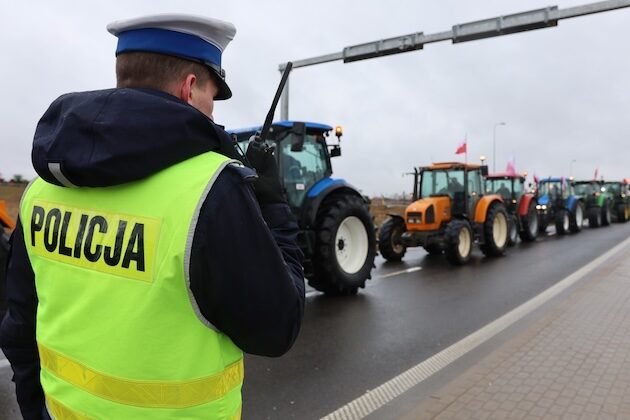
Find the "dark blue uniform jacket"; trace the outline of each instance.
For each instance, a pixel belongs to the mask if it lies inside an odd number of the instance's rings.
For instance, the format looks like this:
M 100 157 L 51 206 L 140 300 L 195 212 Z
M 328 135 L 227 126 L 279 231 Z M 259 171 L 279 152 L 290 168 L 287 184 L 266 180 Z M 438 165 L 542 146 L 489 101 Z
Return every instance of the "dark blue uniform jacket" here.
M 202 207 L 193 242 L 190 273 L 192 291 L 204 317 L 226 335 L 245 352 L 265 356 L 278 356 L 288 351 L 297 337 L 303 315 L 304 289 L 301 252 L 297 244 L 298 225 L 286 204 L 275 204 L 260 208 L 253 191 L 254 172 L 248 168 L 229 166 L 218 177 Z M 61 163 L 61 169 L 68 181 L 79 187 L 100 187 L 116 185 L 145 178 L 165 168 L 207 151 L 216 151 L 236 158 L 230 138 L 224 130 L 194 108 L 171 95 L 146 89 L 113 89 L 64 95 L 53 102 L 38 124 L 34 138 L 32 161 L 38 175 L 51 184 L 61 184 L 49 170 L 49 163 Z M 38 300 L 33 273 L 25 247 L 22 226 L 20 220 L 12 236 L 12 246 L 7 269 L 8 310 L 0 329 L 0 346 L 12 365 L 17 396 L 23 416 L 28 420 L 46 417 L 43 394 L 39 380 L 39 361 L 35 338 L 35 323 Z

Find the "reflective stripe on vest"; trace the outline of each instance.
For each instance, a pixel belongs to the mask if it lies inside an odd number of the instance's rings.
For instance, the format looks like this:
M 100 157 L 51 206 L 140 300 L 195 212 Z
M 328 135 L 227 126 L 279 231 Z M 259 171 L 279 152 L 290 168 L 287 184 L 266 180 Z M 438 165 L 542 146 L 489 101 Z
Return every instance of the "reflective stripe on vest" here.
M 208 152 L 179 163 L 142 180 L 104 188 L 68 188 L 49 184 L 40 179 L 34 181 L 23 195 L 20 210 L 28 256 L 34 273 L 38 300 L 36 333 L 41 363 L 40 379 L 50 413 L 59 419 L 187 418 L 232 419 L 240 406 L 243 375 L 242 351 L 225 335 L 215 329 L 201 316 L 190 290 L 189 275 L 190 253 L 199 212 L 214 182 L 223 169 L 233 161 L 216 153 Z
M 190 407 L 206 403 L 223 397 L 243 381 L 243 359 L 229 365 L 223 372 L 189 381 L 138 381 L 117 378 L 96 371 L 87 367 L 76 361 L 62 355 L 38 342 L 41 367 L 49 371 L 59 378 L 97 396 L 119 403 L 143 407 L 176 408 Z

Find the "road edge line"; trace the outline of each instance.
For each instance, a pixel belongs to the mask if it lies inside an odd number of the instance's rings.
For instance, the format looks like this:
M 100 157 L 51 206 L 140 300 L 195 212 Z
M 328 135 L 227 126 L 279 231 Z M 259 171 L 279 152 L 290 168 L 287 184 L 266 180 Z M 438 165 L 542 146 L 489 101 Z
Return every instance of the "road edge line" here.
M 372 413 L 402 394 L 420 383 L 523 318 L 577 282 L 630 244 L 630 238 L 628 238 L 605 253 L 594 259 L 560 281 L 526 302 L 429 358 L 343 406 L 322 418 L 322 420 L 348 420 L 361 419 Z

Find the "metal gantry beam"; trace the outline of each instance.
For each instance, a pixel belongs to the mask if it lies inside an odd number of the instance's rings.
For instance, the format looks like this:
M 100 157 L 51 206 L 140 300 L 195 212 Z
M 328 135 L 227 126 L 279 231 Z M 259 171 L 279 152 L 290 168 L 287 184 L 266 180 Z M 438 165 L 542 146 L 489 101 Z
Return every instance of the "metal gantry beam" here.
M 454 25 L 451 30 L 427 35 L 421 32 L 345 47 L 341 52 L 293 61 L 293 69 L 342 60 L 346 63 L 424 49 L 425 44 L 450 40 L 454 43 L 464 42 L 492 37 L 507 35 L 515 33 L 557 26 L 559 20 L 582 16 L 630 7 L 630 0 L 607 0 L 594 3 L 562 9 L 554 6 L 472 22 Z M 281 120 L 287 120 L 289 115 L 289 81 L 283 91 L 281 105 Z M 285 63 L 279 65 L 280 72 L 284 71 Z

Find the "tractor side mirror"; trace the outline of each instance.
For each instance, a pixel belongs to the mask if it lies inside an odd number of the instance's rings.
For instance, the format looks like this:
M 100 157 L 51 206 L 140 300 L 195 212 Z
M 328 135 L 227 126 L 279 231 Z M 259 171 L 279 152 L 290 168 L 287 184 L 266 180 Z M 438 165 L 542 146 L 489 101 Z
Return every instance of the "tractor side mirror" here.
M 291 130 L 292 137 L 291 150 L 293 152 L 300 152 L 303 150 L 305 135 L 306 137 L 306 127 L 305 123 L 301 122 L 295 122 Z
M 335 145 L 330 151 L 330 156 L 332 157 L 336 157 L 341 156 L 341 148 L 337 145 Z
M 481 172 L 482 176 L 487 176 L 488 174 L 488 166 L 486 165 L 482 165 L 481 168 Z

